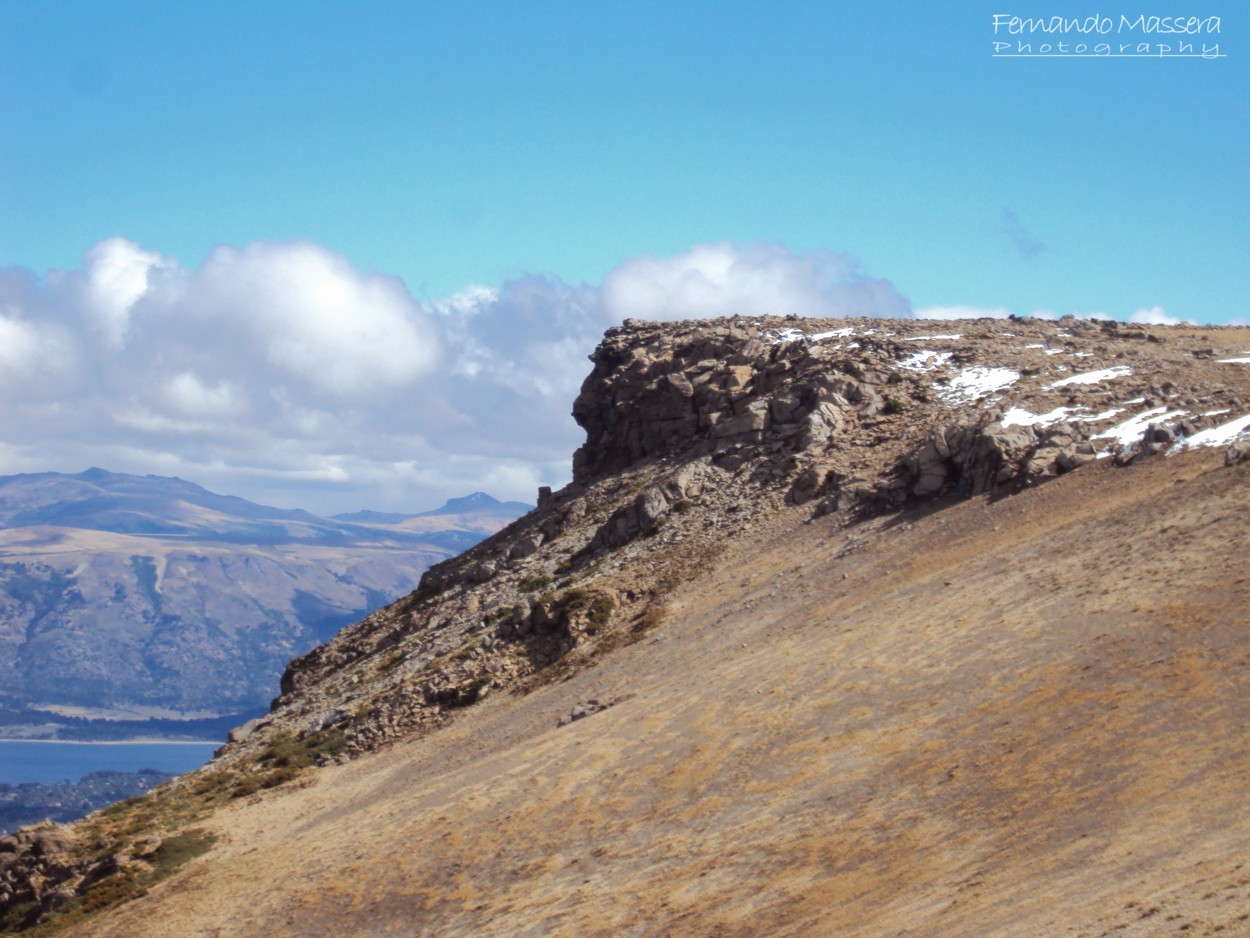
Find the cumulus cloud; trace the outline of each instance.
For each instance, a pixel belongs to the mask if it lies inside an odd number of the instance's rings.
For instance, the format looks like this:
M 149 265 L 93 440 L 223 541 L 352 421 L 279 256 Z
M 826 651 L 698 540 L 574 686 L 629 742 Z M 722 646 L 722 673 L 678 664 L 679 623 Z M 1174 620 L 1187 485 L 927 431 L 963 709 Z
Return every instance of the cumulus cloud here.
M 144 250 L 136 244 L 120 237 L 114 237 L 98 244 L 88 252 L 82 280 L 84 299 L 83 309 L 108 345 L 118 347 L 124 345 L 129 326 L 130 314 L 135 304 L 147 292 L 151 273 L 170 267 L 170 262 L 158 254 Z
M 224 323 L 262 354 L 270 366 L 334 395 L 349 396 L 387 386 L 400 387 L 431 368 L 439 356 L 439 339 L 427 316 L 397 278 L 357 272 L 346 259 L 313 243 L 253 244 L 245 248 L 219 247 L 180 287 L 175 297 L 178 307 L 219 329 Z
M 793 253 L 778 245 L 700 245 L 673 257 L 628 259 L 598 284 L 570 284 L 551 276 L 524 276 L 496 286 L 475 285 L 442 300 L 418 302 L 398 278 L 356 268 L 344 257 L 313 243 L 220 246 L 194 268 L 121 237 L 93 246 L 78 269 L 36 275 L 15 268 L 0 269 L 0 379 L 8 405 L 0 415 L 0 473 L 42 468 L 73 472 L 94 464 L 125 472 L 175 474 L 244 497 L 327 512 L 367 507 L 417 511 L 477 488 L 504 498 L 533 498 L 537 485 L 563 485 L 582 432 L 571 418 L 571 404 L 590 366 L 587 360 L 604 330 L 629 315 L 649 319 L 737 314 L 907 315 L 908 303 L 888 281 L 868 277 L 848 256 L 823 252 Z
M 868 277 L 848 255 L 816 251 L 797 255 L 780 245 L 768 244 L 739 248 L 727 243 L 701 244 L 673 257 L 643 256 L 623 263 L 605 277 L 601 292 L 605 309 L 611 318 L 683 319 L 722 316 L 796 315 L 818 317 L 865 316 L 905 316 L 910 308 L 907 300 L 887 281 Z
M 1130 322 L 1139 324 L 1172 325 L 1192 324 L 1192 321 L 1168 315 L 1162 307 L 1156 305 L 1148 308 L 1141 308 L 1132 313 L 1129 318 Z
M 229 381 L 210 386 L 192 372 L 182 372 L 167 382 L 165 396 L 172 409 L 189 416 L 228 417 L 239 416 L 244 408 L 241 391 Z
M 54 325 L 33 323 L 0 314 L 0 387 L 24 390 L 29 393 L 44 394 L 55 391 L 51 384 L 72 369 L 76 354 L 69 337 Z

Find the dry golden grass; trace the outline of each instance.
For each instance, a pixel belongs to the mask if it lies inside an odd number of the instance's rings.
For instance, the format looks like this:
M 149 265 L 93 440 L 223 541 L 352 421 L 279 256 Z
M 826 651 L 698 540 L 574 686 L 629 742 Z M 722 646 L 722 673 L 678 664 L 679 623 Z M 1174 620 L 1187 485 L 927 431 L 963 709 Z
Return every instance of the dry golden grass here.
M 220 837 L 217 846 L 139 899 L 97 917 L 77 933 L 95 936 L 323 935 L 574 936 L 683 935 L 954 936 L 1250 935 L 1250 831 L 1245 780 L 1250 777 L 1249 465 L 1223 468 L 1218 454 L 1200 453 L 1115 470 L 1096 465 L 1009 499 L 978 499 L 841 533 L 828 520 L 805 526 L 800 512 L 778 511 L 753 536 L 729 545 L 721 562 L 666 597 L 664 624 L 559 684 L 487 698 L 440 732 L 350 764 L 318 770 L 312 786 L 229 803 L 198 823 Z M 555 720 L 578 700 L 628 695 L 619 705 L 559 730 Z

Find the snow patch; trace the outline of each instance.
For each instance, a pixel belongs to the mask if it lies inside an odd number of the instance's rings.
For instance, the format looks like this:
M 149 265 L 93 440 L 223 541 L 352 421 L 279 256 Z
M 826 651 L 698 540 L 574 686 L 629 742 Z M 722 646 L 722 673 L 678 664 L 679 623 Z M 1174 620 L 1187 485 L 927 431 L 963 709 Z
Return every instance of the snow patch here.
M 1179 448 L 1206 447 L 1227 445 L 1240 435 L 1250 429 L 1250 413 L 1218 426 L 1197 433 L 1181 442 Z
M 1078 384 L 1082 385 L 1099 383 L 1106 380 L 1132 375 L 1132 369 L 1127 366 L 1116 366 L 1110 368 L 1073 375 L 1046 386 L 1044 390 L 1050 390 L 1061 387 Z
M 915 352 L 907 358 L 899 362 L 899 367 L 918 372 L 927 372 L 935 370 L 945 365 L 953 357 L 953 353 L 947 352 L 938 352 L 929 350 Z
M 1047 426 L 1065 421 L 1071 416 L 1080 412 L 1080 408 L 1064 407 L 1057 408 L 1046 414 L 1037 415 L 1019 407 L 1013 407 L 1006 412 L 1001 421 L 1002 427 L 1019 426 Z
M 1004 427 L 1016 426 L 1048 426 L 1074 419 L 1083 423 L 1095 423 L 1108 420 L 1122 412 L 1124 408 L 1112 408 L 1093 415 L 1087 414 L 1082 407 L 1071 407 L 1061 406 L 1045 414 L 1037 415 L 1021 407 L 1013 407 L 1004 414 L 1001 422 Z
M 853 326 L 809 335 L 795 327 L 790 327 L 771 335 L 772 343 L 779 344 L 787 342 L 802 341 L 813 343 L 833 338 L 854 336 L 855 332 Z
M 975 366 L 961 372 L 944 385 L 937 386 L 937 394 L 943 400 L 949 403 L 961 403 L 973 401 L 992 393 L 1012 386 L 1020 377 L 1019 373 L 1009 368 L 999 367 Z
M 904 340 L 909 341 L 947 340 L 956 340 L 960 339 L 962 334 L 937 334 L 935 335 L 913 336 L 904 337 Z
M 1170 411 L 1164 406 L 1159 406 L 1140 413 L 1106 430 L 1092 436 L 1091 439 L 1109 439 L 1122 446 L 1126 446 L 1140 439 L 1148 425 L 1162 423 L 1170 419 L 1187 414 L 1183 409 Z
M 1217 360 L 1221 363 L 1250 364 L 1250 357 L 1237 357 L 1235 358 Z
M 1094 423 L 1110 419 L 1123 412 L 1125 408 L 1119 407 L 1113 407 L 1098 414 L 1084 418 L 1086 422 Z

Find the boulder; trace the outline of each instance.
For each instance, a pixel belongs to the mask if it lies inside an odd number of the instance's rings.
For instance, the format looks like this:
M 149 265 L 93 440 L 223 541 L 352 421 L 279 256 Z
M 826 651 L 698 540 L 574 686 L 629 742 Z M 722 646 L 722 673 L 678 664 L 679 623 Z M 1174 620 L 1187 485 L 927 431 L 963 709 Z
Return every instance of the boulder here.
M 1250 438 L 1243 437 L 1243 438 L 1236 440 L 1229 446 L 1225 453 L 1225 466 L 1231 466 L 1244 461 L 1250 460 Z

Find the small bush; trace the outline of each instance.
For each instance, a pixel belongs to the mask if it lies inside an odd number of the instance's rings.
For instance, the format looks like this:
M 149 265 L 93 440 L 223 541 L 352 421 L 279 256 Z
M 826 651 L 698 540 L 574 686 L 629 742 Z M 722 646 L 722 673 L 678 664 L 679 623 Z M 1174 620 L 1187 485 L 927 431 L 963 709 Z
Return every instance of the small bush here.
M 591 602 L 588 615 L 589 623 L 597 630 L 609 621 L 616 605 L 610 596 L 598 595 Z
M 197 828 L 181 832 L 163 841 L 150 860 L 158 878 L 168 875 L 185 863 L 207 852 L 217 840 L 214 835 L 202 829 Z
M 544 574 L 531 575 L 522 579 L 518 585 L 520 590 L 528 593 L 537 592 L 545 589 L 551 585 L 553 581 L 551 576 Z
M 321 755 L 338 755 L 347 749 L 347 739 L 339 728 L 327 728 L 299 739 L 290 733 L 284 733 L 276 736 L 256 759 L 263 768 L 290 768 L 298 770 L 313 765 Z

